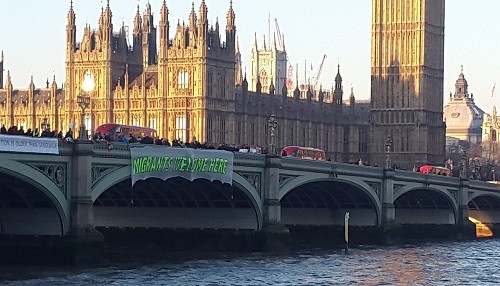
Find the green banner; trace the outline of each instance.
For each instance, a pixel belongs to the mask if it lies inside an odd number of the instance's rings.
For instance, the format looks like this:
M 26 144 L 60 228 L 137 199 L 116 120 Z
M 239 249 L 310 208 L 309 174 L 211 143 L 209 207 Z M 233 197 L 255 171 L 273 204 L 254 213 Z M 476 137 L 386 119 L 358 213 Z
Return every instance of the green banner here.
M 216 180 L 232 185 L 232 179 L 234 154 L 228 151 L 182 148 L 151 145 L 131 147 L 132 186 L 139 180 L 144 180 L 148 178 L 159 178 L 165 180 L 174 177 L 182 177 L 192 181 L 199 178 L 203 178 L 211 181 Z

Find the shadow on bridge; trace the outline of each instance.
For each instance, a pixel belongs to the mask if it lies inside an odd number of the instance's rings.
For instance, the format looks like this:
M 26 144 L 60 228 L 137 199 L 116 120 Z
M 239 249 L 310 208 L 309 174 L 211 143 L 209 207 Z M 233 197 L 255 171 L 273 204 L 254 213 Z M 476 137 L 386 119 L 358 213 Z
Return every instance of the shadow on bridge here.
M 491 226 L 500 222 L 500 197 L 496 196 L 488 195 L 482 195 L 471 198 L 468 203 L 469 213 L 469 217 L 486 225 Z
M 457 213 L 457 207 L 450 198 L 450 197 L 438 191 L 428 188 L 410 190 L 396 198 L 394 202 L 395 214 L 395 219 L 398 224 L 448 224 L 452 225 L 456 224 L 458 216 Z
M 335 225 L 343 225 L 345 212 L 350 212 L 352 219 L 351 224 L 358 226 L 375 226 L 379 223 L 375 199 L 367 194 L 363 189 L 351 184 L 340 181 L 318 181 L 306 183 L 295 188 L 286 194 L 281 200 L 281 205 L 282 209 L 281 216 L 282 222 L 286 225 L 328 226 Z
M 19 235 L 63 235 L 63 222 L 57 207 L 51 199 L 36 186 L 22 179 L 10 174 L 0 172 L 0 234 Z
M 257 230 L 259 226 L 258 213 L 254 202 L 238 187 L 216 181 L 212 182 L 205 179 L 197 179 L 192 182 L 180 177 L 175 177 L 165 181 L 153 178 L 136 182 L 132 189 L 131 184 L 131 179 L 126 179 L 110 187 L 95 200 L 93 206 L 95 227 L 121 227 L 206 229 L 248 229 Z

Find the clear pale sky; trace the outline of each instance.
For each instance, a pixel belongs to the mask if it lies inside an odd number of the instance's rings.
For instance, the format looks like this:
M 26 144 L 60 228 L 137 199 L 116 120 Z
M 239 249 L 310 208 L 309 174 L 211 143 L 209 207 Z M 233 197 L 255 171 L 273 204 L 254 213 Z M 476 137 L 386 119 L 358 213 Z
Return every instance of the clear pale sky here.
M 324 87 L 331 88 L 339 62 L 344 85 L 344 92 L 348 94 L 352 85 L 357 99 L 370 99 L 371 0 L 309 0 L 233 0 L 233 7 L 235 11 L 237 31 L 244 66 L 249 66 L 249 56 L 255 33 L 261 48 L 264 35 L 268 38 L 270 17 L 271 36 L 275 31 L 274 17 L 278 19 L 280 30 L 284 34 L 287 53 L 295 73 L 295 63 L 299 64 L 299 82 L 304 80 L 304 61 L 307 61 L 307 78 L 316 76 L 323 54 L 327 54 L 320 81 Z M 444 104 L 448 102 L 449 93 L 454 91 L 454 85 L 463 64 L 464 74 L 477 105 L 490 114 L 493 104 L 500 105 L 500 0 L 447 0 L 446 4 L 445 35 Z M 51 80 L 54 74 L 59 85 L 64 81 L 65 65 L 65 30 L 69 1 L 56 1 L 24 0 L 14 1 L 0 0 L 0 48 L 4 53 L 4 79 L 9 69 L 15 88 L 27 88 L 32 74 L 36 86 L 44 88 L 47 77 Z M 83 29 L 87 22 L 95 30 L 102 7 L 106 5 L 106 0 L 73 0 L 77 26 L 77 41 L 81 41 Z M 130 38 L 138 2 L 142 16 L 147 0 L 109 0 L 113 16 L 114 31 L 118 31 L 122 21 L 130 28 Z M 178 19 L 187 22 L 192 1 L 182 0 L 166 0 L 169 11 L 170 35 L 174 34 Z M 217 16 L 223 32 L 230 0 L 205 0 L 207 6 L 210 23 L 214 23 Z M 150 0 L 156 26 L 162 0 Z M 194 4 L 196 13 L 202 0 L 195 0 Z M 496 82 L 497 87 L 493 98 L 492 89 Z

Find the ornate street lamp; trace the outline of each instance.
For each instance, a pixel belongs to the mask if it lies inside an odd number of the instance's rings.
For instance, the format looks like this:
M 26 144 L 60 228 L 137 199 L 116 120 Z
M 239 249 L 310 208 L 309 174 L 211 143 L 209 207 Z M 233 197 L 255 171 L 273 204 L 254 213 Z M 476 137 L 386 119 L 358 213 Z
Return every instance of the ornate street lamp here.
M 392 135 L 387 134 L 385 139 L 386 155 L 386 169 L 390 169 L 391 168 L 390 153 L 392 149 L 393 145 Z
M 269 154 L 275 155 L 276 154 L 275 137 L 275 130 L 277 129 L 278 125 L 277 126 L 276 116 L 273 114 L 272 113 L 268 121 L 268 126 L 270 130 L 270 134 L 271 138 L 269 149 Z
M 466 150 L 462 150 L 462 168 L 460 177 L 466 179 L 467 177 L 467 152 Z
M 47 117 L 44 117 L 42 122 L 41 125 L 41 129 L 44 131 L 49 128 L 50 124 L 49 125 Z
M 82 110 L 81 116 L 81 120 L 80 131 L 78 139 L 84 140 L 88 139 L 87 137 L 86 130 L 84 122 L 85 118 L 85 109 L 89 107 L 90 103 L 90 96 L 86 95 L 80 94 L 77 97 L 77 102 L 79 106 Z

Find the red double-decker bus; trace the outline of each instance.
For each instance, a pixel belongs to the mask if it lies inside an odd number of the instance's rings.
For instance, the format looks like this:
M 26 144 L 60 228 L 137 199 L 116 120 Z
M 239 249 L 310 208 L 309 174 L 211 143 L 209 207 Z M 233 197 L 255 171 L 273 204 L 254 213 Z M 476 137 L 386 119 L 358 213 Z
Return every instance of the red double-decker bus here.
M 445 167 L 436 166 L 428 165 L 424 165 L 420 167 L 419 168 L 419 172 L 424 173 L 440 175 L 447 176 L 451 176 L 451 170 Z
M 112 140 L 119 134 L 124 134 L 128 135 L 132 134 L 135 137 L 143 137 L 148 136 L 154 139 L 157 135 L 156 130 L 152 128 L 119 124 L 112 123 L 108 123 L 99 126 L 96 128 L 95 133 L 99 133 L 103 136 L 108 135 Z
M 323 150 L 310 147 L 290 146 L 286 147 L 284 147 L 282 151 L 282 156 L 298 158 L 315 160 L 324 161 L 325 159 L 325 151 Z

